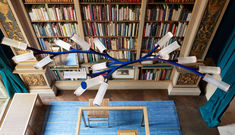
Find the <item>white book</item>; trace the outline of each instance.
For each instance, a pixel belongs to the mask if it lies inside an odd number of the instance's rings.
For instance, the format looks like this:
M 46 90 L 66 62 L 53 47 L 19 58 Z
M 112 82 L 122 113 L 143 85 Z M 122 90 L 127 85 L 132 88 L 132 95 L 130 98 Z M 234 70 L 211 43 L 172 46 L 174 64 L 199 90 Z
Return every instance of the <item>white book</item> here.
M 192 13 L 188 13 L 186 21 L 190 21 Z
M 184 31 L 183 34 L 183 38 L 185 36 L 187 29 L 188 25 L 185 25 Z
M 58 20 L 62 20 L 61 15 L 60 17 L 60 12 L 58 7 L 54 8 L 56 9 L 56 13 L 58 18 Z
M 33 12 L 29 12 L 30 19 L 33 21 L 35 21 L 34 15 Z
M 159 20 L 159 9 L 160 11 L 159 5 L 156 9 L 156 16 L 155 20 Z

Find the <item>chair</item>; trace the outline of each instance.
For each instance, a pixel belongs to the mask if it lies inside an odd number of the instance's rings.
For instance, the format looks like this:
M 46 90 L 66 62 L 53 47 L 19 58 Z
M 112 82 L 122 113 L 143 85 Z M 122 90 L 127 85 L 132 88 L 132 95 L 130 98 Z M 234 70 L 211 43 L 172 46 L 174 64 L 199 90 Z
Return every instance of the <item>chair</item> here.
M 118 135 L 138 135 L 138 130 L 118 130 Z
M 90 122 L 93 121 L 107 121 L 108 123 L 108 128 L 109 126 L 109 111 L 88 111 L 88 126 L 91 128 Z M 101 106 L 109 106 L 109 99 L 106 98 L 105 100 L 104 98 L 101 104 Z M 94 106 L 93 104 L 93 100 L 95 99 L 89 99 L 89 107 L 93 107 Z M 104 119 L 99 119 L 101 118 L 106 118 Z M 98 120 L 95 120 L 96 119 Z

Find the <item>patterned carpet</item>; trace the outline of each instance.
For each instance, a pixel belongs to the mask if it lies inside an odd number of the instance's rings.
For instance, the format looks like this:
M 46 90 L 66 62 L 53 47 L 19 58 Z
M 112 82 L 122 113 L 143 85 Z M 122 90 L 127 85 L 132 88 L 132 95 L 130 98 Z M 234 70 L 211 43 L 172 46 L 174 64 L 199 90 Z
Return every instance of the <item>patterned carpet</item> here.
M 151 135 L 181 135 L 180 126 L 177 114 L 175 105 L 173 101 L 111 101 L 109 106 L 147 106 L 148 116 L 149 120 L 150 132 Z M 88 106 L 88 102 L 74 101 L 54 101 L 50 103 L 50 107 L 48 111 L 48 116 L 44 126 L 44 135 L 75 135 L 76 129 L 77 120 L 78 112 L 78 108 L 82 106 Z M 142 113 L 142 111 L 109 111 L 110 118 L 110 128 L 107 128 L 107 122 L 91 122 L 91 126 L 99 126 L 101 127 L 88 128 L 90 127 L 85 127 L 83 122 L 81 122 L 82 126 L 81 125 L 80 135 L 117 135 L 117 130 L 138 130 L 139 135 L 144 135 L 145 133 L 144 127 L 141 127 L 140 124 Z M 85 117 L 87 116 L 87 112 L 85 112 Z

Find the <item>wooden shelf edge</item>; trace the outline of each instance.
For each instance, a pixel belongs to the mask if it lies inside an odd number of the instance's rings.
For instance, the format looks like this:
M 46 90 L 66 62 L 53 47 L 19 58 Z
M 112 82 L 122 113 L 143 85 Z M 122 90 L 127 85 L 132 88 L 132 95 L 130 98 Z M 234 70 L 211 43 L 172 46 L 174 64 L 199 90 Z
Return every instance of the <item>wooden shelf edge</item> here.
M 51 3 L 43 2 L 36 2 L 38 3 L 32 2 L 23 3 L 26 5 L 35 5 L 33 4 L 37 5 L 35 4 L 39 5 L 44 4 L 42 5 L 47 4 L 74 4 L 74 2 L 49 2 Z
M 153 89 L 157 90 L 158 89 L 168 89 L 170 84 L 171 84 L 171 81 L 168 80 L 164 81 L 155 81 L 137 80 L 110 80 L 109 83 L 109 90 L 134 90 Z M 79 81 L 56 81 L 55 86 L 60 90 L 73 90 L 77 89 L 80 85 L 81 80 Z M 98 86 L 94 87 L 87 90 L 96 90 L 100 87 Z

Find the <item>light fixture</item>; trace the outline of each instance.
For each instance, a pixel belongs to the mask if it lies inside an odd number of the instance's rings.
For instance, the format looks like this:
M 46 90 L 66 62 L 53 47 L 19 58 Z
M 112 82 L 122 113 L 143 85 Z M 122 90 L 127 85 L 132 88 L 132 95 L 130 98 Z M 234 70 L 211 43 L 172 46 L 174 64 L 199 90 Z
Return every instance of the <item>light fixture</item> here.
M 79 96 L 85 91 L 85 90 L 100 84 L 103 82 L 104 82 L 104 77 L 101 75 L 98 76 L 90 79 L 85 80 L 87 81 L 82 81 L 81 84 L 81 86 L 76 89 L 74 93 L 75 94 Z
M 198 75 L 203 78 L 203 80 L 216 86 L 225 91 L 229 91 L 230 85 L 222 81 L 218 80 L 214 78 L 208 74 L 202 74 L 204 73 L 219 74 L 221 69 L 217 67 L 199 66 L 199 71 L 185 66 L 180 64 L 192 63 L 196 63 L 196 56 L 180 57 L 179 56 L 178 63 L 176 63 L 173 61 L 169 60 L 169 54 L 179 48 L 180 46 L 177 41 L 175 41 L 162 49 L 161 48 L 172 38 L 173 34 L 168 32 L 163 38 L 159 40 L 154 48 L 149 52 L 147 54 L 136 60 L 128 61 L 121 61 L 116 59 L 112 57 L 105 51 L 106 49 L 102 43 L 97 37 L 93 41 L 97 49 L 98 47 L 99 52 L 90 48 L 90 44 L 89 44 L 83 39 L 79 37 L 75 34 L 71 35 L 71 39 L 75 42 L 79 44 L 84 50 L 78 50 L 73 47 L 71 51 L 71 45 L 61 40 L 55 40 L 56 44 L 61 47 L 69 51 L 55 52 L 51 52 L 35 49 L 36 48 L 27 47 L 27 44 L 16 41 L 6 38 L 3 39 L 2 43 L 7 45 L 25 50 L 25 49 L 32 50 L 37 55 L 42 54 L 46 54 L 51 55 L 46 57 L 40 61 L 35 65 L 36 68 L 40 68 L 51 62 L 53 57 L 61 54 L 72 53 L 78 53 L 93 54 L 101 56 L 106 58 L 111 61 L 92 65 L 92 70 L 98 72 L 91 72 L 87 74 L 86 72 L 65 72 L 65 78 L 79 78 L 81 77 L 86 78 L 86 75 L 92 78 L 85 81 L 81 82 L 81 86 L 76 89 L 74 93 L 79 97 L 85 90 L 97 85 L 101 85 L 97 93 L 96 98 L 94 102 L 95 105 L 100 105 L 108 86 L 107 82 L 111 75 L 118 69 L 133 63 L 141 62 L 158 61 L 168 63 L 175 66 L 185 69 Z M 12 57 L 15 62 L 19 62 L 34 58 L 33 54 L 32 52 Z M 157 54 L 152 54 L 159 48 L 161 49 Z
M 85 41 L 85 40 L 81 38 L 76 34 L 72 34 L 70 37 L 70 39 L 71 39 L 78 44 L 79 44 L 79 47 L 80 45 L 82 49 L 85 50 L 90 50 L 91 45 Z
M 108 84 L 104 82 L 102 82 L 99 88 L 94 100 L 93 101 L 93 105 L 96 106 L 100 106 L 102 102 L 103 99 L 108 87 Z
M 35 59 L 34 54 L 33 56 L 33 52 L 28 52 L 30 53 L 27 53 L 19 55 L 13 56 L 12 59 L 15 63 L 17 63 L 29 60 L 34 59 Z
M 106 49 L 106 48 L 101 41 L 97 38 L 96 37 L 93 41 L 95 45 L 95 47 L 97 47 L 100 52 L 103 53 Z
M 166 47 L 165 47 L 158 52 L 158 53 L 161 57 L 165 57 L 164 56 L 169 54 L 179 48 L 180 48 L 180 46 L 177 41 L 174 41 L 174 42 L 170 44 Z
M 51 56 L 47 56 L 34 65 L 35 68 L 38 69 L 42 68 L 43 67 L 53 61 L 50 57 Z
M 166 44 L 173 36 L 174 35 L 170 32 L 169 32 L 161 38 L 157 43 L 156 45 L 160 45 L 158 46 L 163 47 L 165 44 L 166 46 Z
M 216 79 L 210 75 L 208 74 L 206 74 L 203 78 L 203 80 L 214 85 L 219 88 L 225 91 L 226 92 L 229 90 L 230 86 L 230 85 L 224 82 L 217 79 Z
M 71 45 L 59 39 L 55 40 L 54 39 L 55 44 L 68 51 L 71 49 Z
M 221 72 L 221 71 L 220 67 L 206 66 L 199 66 L 199 72 L 204 73 L 216 74 L 220 74 Z
M 196 56 L 189 56 L 187 57 L 178 57 L 178 63 L 183 64 L 187 64 L 196 63 L 197 61 L 197 60 Z
M 7 45 L 11 47 L 14 47 L 22 50 L 26 50 L 27 48 L 27 44 L 25 43 L 10 39 L 6 37 L 3 38 L 1 43 Z

